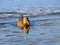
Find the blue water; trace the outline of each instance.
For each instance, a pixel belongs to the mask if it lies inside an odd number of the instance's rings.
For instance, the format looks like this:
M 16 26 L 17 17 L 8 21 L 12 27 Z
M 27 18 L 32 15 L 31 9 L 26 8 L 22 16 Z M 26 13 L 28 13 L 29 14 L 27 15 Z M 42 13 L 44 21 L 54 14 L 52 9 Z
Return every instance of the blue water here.
M 14 9 L 20 8 L 18 9 L 23 8 L 29 7 L 27 8 L 31 8 L 35 7 L 33 8 L 44 7 L 60 7 L 60 0 L 43 0 L 45 1 L 41 0 L 0 0 L 0 6 L 1 4 L 0 8 L 7 8 L 5 9 L 14 8 L 12 9 L 16 8 Z
M 25 35 L 27 34 L 24 34 L 23 30 L 19 29 L 16 25 L 19 18 L 19 16 L 15 17 L 17 16 L 13 17 L 15 16 L 11 17 L 11 16 L 6 17 L 8 16 L 2 17 L 0 17 L 0 45 L 60 45 L 60 14 L 55 14 L 57 15 L 41 15 L 43 16 L 39 15 L 37 15 L 33 16 L 35 15 L 28 16 L 29 19 L 31 24 L 29 34 Z M 5 15 L 6 15 L 6 14 L 5 13 Z M 8 15 L 8 14 L 7 13 L 7 15 Z

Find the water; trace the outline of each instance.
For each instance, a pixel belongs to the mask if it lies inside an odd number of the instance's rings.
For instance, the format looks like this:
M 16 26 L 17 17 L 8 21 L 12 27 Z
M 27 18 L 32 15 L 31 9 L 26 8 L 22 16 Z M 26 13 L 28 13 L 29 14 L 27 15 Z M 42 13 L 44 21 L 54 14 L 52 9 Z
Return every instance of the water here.
M 24 34 L 23 30 L 19 29 L 16 25 L 19 18 L 20 17 L 15 15 L 15 16 L 10 15 L 12 16 L 8 16 L 8 14 L 2 15 L 1 13 L 0 16 L 3 16 L 1 17 L 0 18 L 0 45 L 60 45 L 60 14 L 54 15 L 41 15 L 43 16 L 39 15 L 37 15 L 33 16 L 35 15 L 28 16 L 29 19 L 31 24 L 29 34 L 25 35 L 27 34 Z

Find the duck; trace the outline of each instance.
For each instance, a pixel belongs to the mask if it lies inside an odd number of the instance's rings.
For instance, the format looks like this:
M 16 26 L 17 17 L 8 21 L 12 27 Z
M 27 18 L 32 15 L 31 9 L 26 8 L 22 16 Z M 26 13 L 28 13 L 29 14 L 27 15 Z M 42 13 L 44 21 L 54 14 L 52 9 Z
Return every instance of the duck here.
M 25 33 L 29 33 L 30 26 L 30 22 L 27 16 L 23 16 L 21 15 L 17 23 L 17 27 L 25 31 L 23 32 Z

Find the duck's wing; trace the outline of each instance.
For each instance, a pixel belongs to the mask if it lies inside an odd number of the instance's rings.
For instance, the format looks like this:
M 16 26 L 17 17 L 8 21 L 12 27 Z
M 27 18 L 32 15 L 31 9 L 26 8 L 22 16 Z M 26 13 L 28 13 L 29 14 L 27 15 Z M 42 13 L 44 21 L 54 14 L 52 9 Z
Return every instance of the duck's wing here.
M 17 25 L 19 28 L 23 28 L 23 17 L 20 17 L 17 23 Z

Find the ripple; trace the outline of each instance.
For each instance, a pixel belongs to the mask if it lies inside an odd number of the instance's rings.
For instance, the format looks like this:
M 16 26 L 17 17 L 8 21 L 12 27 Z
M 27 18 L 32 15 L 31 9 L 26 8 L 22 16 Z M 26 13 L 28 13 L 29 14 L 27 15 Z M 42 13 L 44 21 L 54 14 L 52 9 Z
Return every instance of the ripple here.
M 0 39 L 1 42 L 3 39 Z
M 5 35 L 7 37 L 14 36 L 16 35 Z
M 36 45 L 34 44 L 27 44 L 30 45 Z
M 43 24 L 39 25 L 41 26 L 53 26 L 55 24 L 51 23 L 45 23 Z
M 7 27 L 5 25 L 0 23 L 0 28 L 2 28 Z
M 10 30 L 0 30 L 3 32 L 10 32 Z
M 40 33 L 40 35 L 45 35 L 47 33 Z
M 12 31 L 12 33 L 21 33 L 18 31 Z

